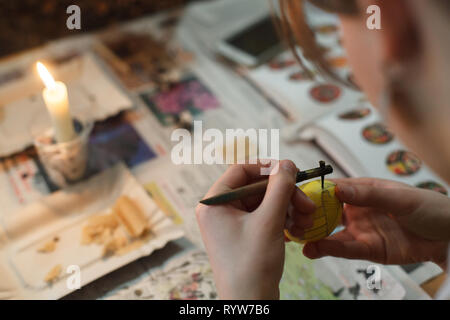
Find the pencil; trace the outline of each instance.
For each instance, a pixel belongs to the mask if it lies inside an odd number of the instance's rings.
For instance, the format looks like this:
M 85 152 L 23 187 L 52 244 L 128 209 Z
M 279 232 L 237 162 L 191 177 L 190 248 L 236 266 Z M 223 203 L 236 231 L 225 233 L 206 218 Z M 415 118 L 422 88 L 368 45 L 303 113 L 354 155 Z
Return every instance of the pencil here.
M 269 179 L 265 179 L 265 180 L 255 183 L 234 189 L 228 192 L 224 193 L 205 199 L 201 200 L 200 203 L 207 205 L 216 205 L 228 203 L 234 201 L 243 199 L 248 197 L 257 195 L 264 194 L 268 184 Z M 329 165 L 325 165 L 325 163 L 321 161 L 319 167 L 303 171 L 297 172 L 296 183 L 297 183 L 314 178 L 319 177 L 323 179 L 324 175 L 333 173 L 333 168 Z

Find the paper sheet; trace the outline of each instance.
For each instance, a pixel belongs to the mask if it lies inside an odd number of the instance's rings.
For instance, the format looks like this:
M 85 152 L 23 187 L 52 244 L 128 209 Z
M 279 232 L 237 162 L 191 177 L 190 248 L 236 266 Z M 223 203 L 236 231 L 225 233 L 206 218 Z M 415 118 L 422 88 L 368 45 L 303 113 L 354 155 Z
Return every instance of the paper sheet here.
M 350 260 L 341 258 L 329 257 L 325 257 L 315 261 L 314 265 L 316 273 L 321 280 L 325 283 L 333 290 L 333 294 L 340 299 L 361 300 L 400 300 L 404 298 L 406 292 L 404 287 L 398 280 L 394 278 L 385 266 L 372 262 L 360 260 Z M 375 282 L 371 282 L 372 287 L 369 287 L 368 283 L 375 274 L 375 269 L 369 269 L 369 266 L 377 268 L 379 277 L 379 286 L 375 286 Z
M 81 285 L 85 285 L 103 275 L 143 256 L 147 256 L 157 249 L 161 248 L 168 242 L 183 236 L 183 231 L 171 222 L 130 174 L 123 165 L 118 165 L 85 182 L 53 194 L 28 206 L 19 212 L 2 220 L 3 235 L 6 239 L 1 250 L 1 265 L 5 267 L 0 274 L 1 295 L 14 298 L 47 299 L 56 299 L 74 290 L 65 284 L 70 274 L 65 273 L 67 267 L 74 264 L 80 268 Z M 87 245 L 80 245 L 82 227 L 88 217 L 111 208 L 117 198 L 125 194 L 132 198 L 142 209 L 148 217 L 151 228 L 150 237 L 144 239 L 142 245 L 133 250 L 122 255 L 102 258 L 102 247 L 95 244 Z M 60 263 L 63 269 L 60 278 L 51 285 L 44 282 L 44 278 L 51 268 Z M 49 253 L 39 253 L 38 248 L 46 241 L 55 237 L 59 239 L 56 249 Z
M 217 295 L 210 265 L 206 253 L 200 250 L 191 250 L 180 257 L 174 258 L 161 268 L 152 272 L 144 279 L 135 284 L 112 295 L 107 298 L 109 300 L 124 300 L 133 299 L 146 300 L 151 299 L 174 300 L 184 299 L 187 300 L 207 300 L 216 299 Z

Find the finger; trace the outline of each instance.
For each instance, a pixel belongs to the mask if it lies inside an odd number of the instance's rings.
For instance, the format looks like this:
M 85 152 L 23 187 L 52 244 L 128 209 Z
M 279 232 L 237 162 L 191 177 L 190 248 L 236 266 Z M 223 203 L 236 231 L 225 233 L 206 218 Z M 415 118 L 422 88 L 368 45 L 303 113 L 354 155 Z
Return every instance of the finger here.
M 306 244 L 303 249 L 303 252 L 305 256 L 311 259 L 316 259 L 325 256 L 331 256 L 344 258 L 349 259 L 356 259 L 371 260 L 371 251 L 366 243 L 355 240 L 350 240 L 347 235 L 343 235 L 348 240 L 344 240 L 333 238 L 320 240 L 316 242 L 311 242 Z
M 230 190 L 236 188 L 246 185 L 253 182 L 258 179 L 265 178 L 261 176 L 261 168 L 266 167 L 266 165 L 258 164 L 241 164 L 230 166 L 225 172 L 214 184 L 209 190 L 205 196 L 205 198 L 213 196 Z
M 288 216 L 285 224 L 284 228 L 288 230 L 290 234 L 294 236 L 299 238 L 304 235 L 305 229 L 312 227 L 313 223 L 312 215 L 297 215 L 300 217 L 295 217 L 295 221 L 293 217 Z
M 346 241 L 354 241 L 355 239 L 353 235 L 347 230 L 349 229 L 343 229 L 343 230 L 327 237 L 326 239 L 329 240 L 333 240 L 345 242 Z
M 315 259 L 320 258 L 326 256 L 330 256 L 343 258 L 350 259 L 357 259 L 370 260 L 370 251 L 366 245 L 360 242 L 354 241 L 348 241 L 344 242 L 336 240 L 320 240 L 316 242 L 307 243 L 303 249 L 303 254 L 307 257 L 311 259 Z
M 383 188 L 367 185 L 361 185 L 341 183 L 336 186 L 336 195 L 341 201 L 351 205 L 368 207 L 372 207 L 380 209 L 388 210 L 395 215 L 402 215 L 411 213 L 420 206 L 421 201 L 415 188 L 396 187 L 394 188 Z
M 342 231 L 332 235 L 332 236 L 327 237 L 327 240 L 331 240 L 344 242 L 349 241 L 354 241 L 355 239 L 351 233 L 346 229 L 342 230 Z M 315 242 L 309 242 L 305 244 L 303 252 L 308 258 L 314 259 L 319 258 L 322 256 L 318 251 L 317 246 L 316 248 Z
M 297 227 L 294 225 L 288 229 L 289 233 L 293 236 L 300 239 L 302 238 L 305 232 L 305 230 L 306 229 Z
M 316 208 L 314 202 L 305 195 L 299 188 L 295 188 L 291 200 L 291 204 L 288 208 L 288 216 L 286 222 L 286 228 L 289 232 L 295 236 L 299 237 L 298 230 L 302 230 L 302 234 L 305 229 L 311 227 L 313 224 L 313 214 Z
M 347 241 L 351 241 L 355 240 L 355 238 L 351 232 L 350 233 L 348 229 L 343 229 L 343 230 L 327 237 L 326 239 L 330 240 Z
M 295 207 L 289 210 L 289 215 L 288 213 L 286 225 L 289 231 L 289 228 L 294 227 L 304 229 L 312 227 L 313 223 L 313 215 L 311 214 L 300 214 L 295 211 Z
M 310 228 L 312 227 L 314 222 L 313 220 L 313 216 L 311 215 L 298 215 L 298 214 L 293 217 L 294 225 L 294 227 L 304 229 Z
M 274 169 L 276 173 L 270 175 L 267 189 L 263 200 L 260 206 L 257 210 L 261 212 L 264 219 L 265 219 L 263 223 L 271 224 L 276 230 L 282 230 L 286 218 L 286 214 L 295 188 L 296 174 L 298 170 L 293 162 L 288 160 L 280 161 L 275 169 Z
M 246 198 L 241 200 L 242 204 L 243 204 L 248 212 L 251 212 L 258 208 L 262 201 L 264 197 L 264 194 L 260 194 L 262 195 L 257 195 Z
M 384 187 L 390 188 L 395 187 L 408 187 L 412 188 L 411 186 L 400 182 L 385 179 L 373 178 L 363 177 L 361 178 L 347 178 L 329 179 L 329 180 L 334 182 L 337 184 L 344 184 L 361 185 L 365 185 L 383 188 Z
M 311 199 L 307 197 L 301 189 L 297 188 L 296 187 L 292 197 L 292 204 L 296 212 L 302 214 L 309 215 L 315 212 L 316 207 L 314 203 Z

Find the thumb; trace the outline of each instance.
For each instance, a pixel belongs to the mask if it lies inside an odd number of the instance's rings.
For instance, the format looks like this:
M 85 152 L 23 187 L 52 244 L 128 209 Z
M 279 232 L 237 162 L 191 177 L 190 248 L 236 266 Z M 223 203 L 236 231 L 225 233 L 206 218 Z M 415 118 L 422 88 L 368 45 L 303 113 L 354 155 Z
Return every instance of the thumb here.
M 415 211 L 420 205 L 421 201 L 415 189 L 406 187 L 397 187 L 393 188 L 379 187 L 369 185 L 357 184 L 338 183 L 336 190 L 336 195 L 341 201 L 351 205 L 368 207 L 372 207 L 389 211 L 391 214 L 400 216 L 409 214 Z
M 269 178 L 268 186 L 263 200 L 258 210 L 261 214 L 262 218 L 275 228 L 277 230 L 283 228 L 285 223 L 286 215 L 291 199 L 293 193 L 295 189 L 296 177 L 298 169 L 292 161 L 288 160 L 283 160 L 278 163 L 274 170 L 277 170 L 276 174 L 272 174 Z
M 338 183 L 336 193 L 339 199 L 344 202 L 356 206 L 371 207 L 383 210 L 394 216 L 399 223 L 413 233 L 426 239 L 447 241 L 449 240 L 450 220 L 448 217 L 448 209 L 450 205 L 450 199 L 446 196 L 434 191 L 408 187 L 380 187 L 358 184 Z

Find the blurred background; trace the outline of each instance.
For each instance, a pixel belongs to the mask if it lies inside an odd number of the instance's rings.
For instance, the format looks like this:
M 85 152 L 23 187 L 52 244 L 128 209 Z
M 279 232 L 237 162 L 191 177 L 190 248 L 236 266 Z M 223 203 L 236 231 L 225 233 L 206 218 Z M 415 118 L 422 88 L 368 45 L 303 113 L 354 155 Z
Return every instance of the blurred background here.
M 96 30 L 100 28 L 160 11 L 179 7 L 189 2 L 194 2 L 190 0 L 98 0 L 94 1 L 90 0 L 23 0 L 19 1 L 11 0 L 1 0 L 0 5 L 0 12 L 3 13 L 0 22 L 0 57 L 43 44 L 47 41 L 70 35 Z M 67 28 L 54 26 L 65 26 L 67 17 L 66 8 L 74 3 L 81 8 L 83 25 L 81 30 L 68 30 Z

